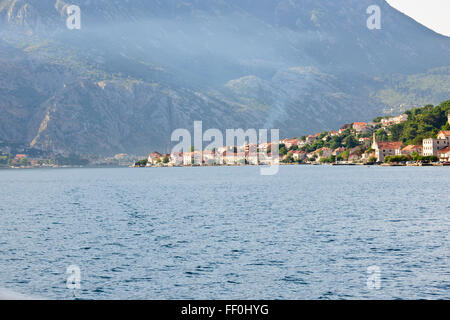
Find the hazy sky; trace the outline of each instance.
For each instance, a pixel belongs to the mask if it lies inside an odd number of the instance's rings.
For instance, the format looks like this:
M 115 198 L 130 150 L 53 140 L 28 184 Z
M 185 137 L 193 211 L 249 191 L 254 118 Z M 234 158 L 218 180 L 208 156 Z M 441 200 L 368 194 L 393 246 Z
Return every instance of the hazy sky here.
M 446 36 L 450 36 L 450 0 L 386 0 L 390 5 L 394 7 L 431 29 Z

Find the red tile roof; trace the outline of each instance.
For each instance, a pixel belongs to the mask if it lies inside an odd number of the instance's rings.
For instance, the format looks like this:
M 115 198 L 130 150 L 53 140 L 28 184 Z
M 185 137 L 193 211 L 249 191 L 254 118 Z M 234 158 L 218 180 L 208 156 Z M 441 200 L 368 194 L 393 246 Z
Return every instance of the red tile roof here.
M 448 147 L 439 151 L 437 152 L 440 154 L 450 153 L 450 147 Z
M 402 142 L 378 142 L 378 148 L 381 149 L 401 149 L 401 148 L 403 144 Z
M 414 145 L 410 145 L 406 146 L 406 147 L 401 150 L 403 151 L 412 151 L 422 149 L 422 146 Z

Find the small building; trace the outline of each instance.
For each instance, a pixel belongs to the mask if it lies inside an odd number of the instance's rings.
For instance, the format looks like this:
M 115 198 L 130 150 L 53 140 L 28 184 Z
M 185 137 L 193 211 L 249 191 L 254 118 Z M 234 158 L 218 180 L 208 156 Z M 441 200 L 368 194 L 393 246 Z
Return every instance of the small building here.
M 292 156 L 295 161 L 302 161 L 306 159 L 307 157 L 307 152 L 303 151 L 292 151 Z
M 411 156 L 413 153 L 417 153 L 418 155 L 422 155 L 422 146 L 416 145 L 409 145 L 402 149 L 402 155 L 407 155 Z
M 263 143 L 258 146 L 260 151 L 265 152 L 270 152 L 272 145 L 272 143 Z
M 208 165 L 212 165 L 216 163 L 216 156 L 214 152 L 209 150 L 205 150 L 204 152 L 203 150 L 203 164 Z
M 318 138 L 314 135 L 310 135 L 306 137 L 306 144 L 313 144 L 317 139 Z
M 178 153 L 172 152 L 170 155 L 170 161 L 169 163 L 174 166 L 181 166 L 183 163 L 183 153 L 181 152 L 176 152 Z
M 372 130 L 373 129 L 371 125 L 367 123 L 363 122 L 355 122 L 357 123 L 353 123 L 353 129 L 359 134 L 361 134 L 370 133 Z
M 251 152 L 246 152 L 245 156 L 248 163 L 248 164 L 253 165 L 259 165 L 258 153 L 253 151 L 249 151 Z
M 381 119 L 381 124 L 385 126 L 389 126 L 402 123 L 407 121 L 408 120 L 408 116 L 407 114 L 403 114 L 396 117 L 390 117 Z
M 259 164 L 262 165 L 270 165 L 279 164 L 280 160 L 280 158 L 278 157 L 274 157 L 271 153 L 260 152 L 258 155 Z
M 227 152 L 223 154 L 223 159 L 225 160 L 225 164 L 230 165 L 240 165 L 245 164 L 245 153 L 240 152 L 240 153 L 231 152 Z
M 285 139 L 287 140 L 282 140 L 281 143 L 285 144 L 286 148 L 289 149 L 292 147 L 297 146 L 299 146 L 299 142 L 300 143 L 298 139 Z
M 157 152 L 154 152 L 150 154 L 148 158 L 148 164 L 154 165 L 160 160 L 162 156 L 161 154 Z
M 349 150 L 349 154 L 348 161 L 358 161 L 362 159 L 363 152 L 361 146 L 357 146 Z
M 448 147 L 439 151 L 438 152 L 438 157 L 441 162 L 449 162 L 450 160 L 450 147 Z
M 450 131 L 440 131 L 437 136 L 438 139 L 447 140 L 450 144 Z

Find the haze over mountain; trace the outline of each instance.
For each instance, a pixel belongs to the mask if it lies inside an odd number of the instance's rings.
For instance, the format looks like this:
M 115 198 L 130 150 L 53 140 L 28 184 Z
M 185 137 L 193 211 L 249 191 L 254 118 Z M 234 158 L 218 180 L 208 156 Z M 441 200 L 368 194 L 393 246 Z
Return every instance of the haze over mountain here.
M 0 140 L 26 143 L 38 148 L 68 152 L 110 154 L 123 152 L 144 154 L 152 150 L 169 151 L 171 132 L 178 128 L 191 129 L 194 120 L 202 120 L 205 128 L 280 128 L 282 137 L 291 137 L 337 127 L 344 123 L 360 120 L 369 120 L 383 113 L 394 113 L 410 106 L 449 100 L 450 76 L 450 39 L 427 29 L 381 0 L 138 0 L 75 0 L 68 2 L 56 0 L 1 0 L 0 5 Z M 81 7 L 82 30 L 67 30 L 66 25 L 66 9 L 70 3 Z M 382 30 L 368 30 L 366 7 L 374 4 L 381 6 Z

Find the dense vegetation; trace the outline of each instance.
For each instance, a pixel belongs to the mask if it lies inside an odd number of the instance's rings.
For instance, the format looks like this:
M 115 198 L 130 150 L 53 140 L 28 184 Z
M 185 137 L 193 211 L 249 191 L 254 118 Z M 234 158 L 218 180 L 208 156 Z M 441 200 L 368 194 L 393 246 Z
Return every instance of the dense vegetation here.
M 422 145 L 424 139 L 431 138 L 435 138 L 440 130 L 450 130 L 450 125 L 448 122 L 448 115 L 450 111 L 450 99 L 437 106 L 429 105 L 419 108 L 415 108 L 405 112 L 408 116 L 408 120 L 402 123 L 385 127 L 381 124 L 381 120 L 388 117 L 379 117 L 373 120 L 375 124 L 374 131 L 376 135 L 377 141 L 399 141 L 405 145 Z M 345 148 L 344 152 L 337 156 L 332 156 L 329 158 L 321 158 L 319 162 L 326 163 L 333 163 L 337 160 L 339 161 L 348 159 L 351 151 L 354 153 L 372 153 L 371 147 L 359 142 L 361 138 L 367 138 L 372 136 L 372 133 L 359 134 L 352 129 L 352 125 L 346 125 L 344 130 L 341 135 L 336 136 L 332 136 L 327 132 L 322 132 L 314 143 L 306 145 L 301 148 L 294 146 L 288 149 L 284 144 L 280 144 L 280 156 L 287 156 L 284 162 L 293 163 L 294 161 L 289 151 L 301 150 L 310 153 L 325 147 L 334 150 L 338 148 Z M 387 157 L 386 162 L 394 163 L 397 162 L 416 161 L 429 162 L 436 161 L 436 158 L 423 157 L 417 154 L 410 157 L 402 156 Z M 376 159 L 372 158 L 367 162 L 372 163 L 376 162 Z M 306 136 L 303 136 L 298 139 L 305 142 Z
M 389 132 L 382 128 L 378 129 L 377 134 L 377 138 L 381 141 L 400 141 L 407 145 L 413 144 L 416 145 L 421 145 L 423 140 L 429 138 L 435 138 L 439 131 L 444 130 L 450 130 L 450 127 L 447 116 L 450 110 L 450 99 L 437 106 L 429 105 L 419 108 L 415 108 L 406 112 L 408 119 L 406 122 L 389 127 Z

